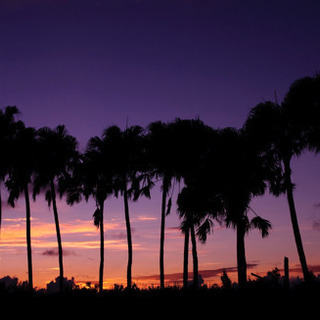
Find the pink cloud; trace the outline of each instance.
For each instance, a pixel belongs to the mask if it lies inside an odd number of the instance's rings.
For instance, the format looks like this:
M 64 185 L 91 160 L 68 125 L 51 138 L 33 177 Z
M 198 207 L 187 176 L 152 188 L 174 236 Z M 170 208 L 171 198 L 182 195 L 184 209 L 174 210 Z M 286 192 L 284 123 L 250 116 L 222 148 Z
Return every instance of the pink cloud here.
M 237 272 L 237 267 L 228 267 L 224 268 L 211 269 L 203 270 L 199 270 L 199 275 L 204 279 L 212 278 L 218 276 L 222 274 L 224 270 L 228 273 L 233 273 Z M 175 282 L 182 281 L 183 277 L 183 272 L 178 272 L 180 273 L 176 273 L 166 274 L 165 277 L 166 280 L 171 282 Z M 152 274 L 154 275 L 144 276 L 139 276 L 138 275 L 137 280 L 159 280 L 159 274 Z M 255 264 L 248 264 L 246 268 L 250 269 L 255 267 L 259 264 L 253 263 Z M 192 272 L 189 272 L 188 276 L 190 280 L 193 276 Z

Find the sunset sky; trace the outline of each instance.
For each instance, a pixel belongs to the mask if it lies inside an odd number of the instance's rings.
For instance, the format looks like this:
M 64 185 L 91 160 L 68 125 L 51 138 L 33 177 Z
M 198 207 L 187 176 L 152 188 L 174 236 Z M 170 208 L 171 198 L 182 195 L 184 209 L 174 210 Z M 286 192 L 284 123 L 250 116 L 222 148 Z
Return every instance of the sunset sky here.
M 261 101 L 282 99 L 292 82 L 303 76 L 311 76 L 320 71 L 320 2 L 316 0 L 244 1 L 230 0 L 0 0 L 0 108 L 15 104 L 22 113 L 18 116 L 26 125 L 36 127 L 66 125 L 69 132 L 77 138 L 82 152 L 91 136 L 100 135 L 107 126 L 115 124 L 122 128 L 127 124 L 146 126 L 154 120 L 171 121 L 177 117 L 190 119 L 199 116 L 202 121 L 215 128 L 230 126 L 241 127 L 250 109 Z M 64 253 L 65 276 L 75 278 L 76 283 L 97 282 L 99 267 L 99 232 L 91 220 L 96 205 L 91 201 L 68 207 L 62 199 L 58 204 Z M 274 225 L 268 239 L 262 239 L 256 230 L 251 231 L 246 240 L 248 271 L 263 275 L 275 267 L 282 268 L 284 255 L 288 257 L 292 271 L 299 265 L 290 221 L 289 212 L 285 197 L 276 198 L 268 195 L 253 200 L 251 207 Z M 306 153 L 293 161 L 293 180 L 296 184 L 295 199 L 306 257 L 311 269 L 320 274 L 320 156 Z M 133 281 L 138 284 L 153 283 L 158 286 L 160 217 L 160 185 L 156 185 L 151 194 L 151 200 L 143 199 L 137 203 L 129 203 L 133 232 Z M 32 205 L 32 237 L 34 286 L 42 287 L 59 275 L 55 228 L 52 210 L 47 207 L 44 197 L 40 195 Z M 24 203 L 22 197 L 14 210 L 4 203 L 0 245 L 0 278 L 7 275 L 16 276 L 22 281 L 27 280 L 27 265 Z M 109 198 L 105 206 L 105 286 L 125 282 L 127 261 L 126 234 L 122 199 Z M 215 227 L 206 244 L 198 244 L 200 274 L 209 284 L 220 283 L 221 268 L 225 268 L 236 281 L 236 233 L 215 222 Z M 166 222 L 165 265 L 166 280 L 180 281 L 183 262 L 183 237 L 179 230 L 180 223 L 174 207 Z M 174 195 L 180 190 L 176 184 Z

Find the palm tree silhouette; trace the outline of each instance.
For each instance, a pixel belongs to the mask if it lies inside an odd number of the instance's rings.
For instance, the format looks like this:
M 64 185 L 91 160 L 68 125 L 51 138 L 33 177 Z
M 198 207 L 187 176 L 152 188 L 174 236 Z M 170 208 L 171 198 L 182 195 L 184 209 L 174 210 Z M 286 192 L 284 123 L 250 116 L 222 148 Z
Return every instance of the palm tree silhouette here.
M 263 153 L 268 157 L 273 158 L 275 163 L 278 167 L 279 174 L 276 179 L 271 179 L 271 184 L 270 188 L 273 194 L 277 196 L 284 192 L 286 193 L 294 236 L 298 254 L 304 278 L 306 281 L 310 279 L 310 274 L 308 269 L 298 222 L 293 193 L 294 187 L 291 177 L 291 161 L 294 156 L 299 156 L 303 151 L 307 144 L 302 128 L 298 123 L 294 109 L 290 109 L 287 104 L 281 104 L 269 102 L 259 104 L 252 109 L 244 126 L 251 136 L 258 138 L 251 143 L 255 143 L 255 148 L 260 148 L 261 153 Z
M 9 193 L 8 203 L 13 207 L 15 206 L 15 202 L 19 197 L 22 192 L 24 194 L 26 211 L 26 231 L 27 249 L 28 271 L 28 287 L 31 292 L 33 289 L 33 281 L 32 258 L 31 235 L 31 214 L 29 194 L 29 185 L 32 181 L 32 176 L 34 172 L 34 168 L 36 149 L 35 136 L 36 132 L 34 128 L 27 127 L 20 121 L 17 126 L 13 147 L 15 153 L 10 165 L 8 174 L 9 174 L 8 178 L 5 183 Z
M 4 111 L 0 109 L 0 150 L 2 150 L 2 155 L 0 158 L 0 236 L 1 234 L 2 212 L 1 185 L 4 181 L 9 169 L 10 162 L 13 154 L 12 145 L 16 128 L 16 124 L 15 117 L 20 112 L 16 106 L 7 106 Z
M 198 226 L 202 218 L 201 212 L 202 203 L 194 198 L 199 195 L 198 190 L 202 190 L 199 186 L 199 174 L 204 165 L 204 160 L 209 147 L 214 132 L 211 127 L 204 124 L 198 117 L 197 119 L 185 120 L 177 119 L 171 123 L 172 128 L 171 141 L 174 150 L 173 165 L 176 177 L 183 180 L 187 188 L 183 188 L 177 199 L 178 209 L 180 216 L 183 220 L 181 229 L 185 236 L 184 257 L 184 286 L 187 286 L 188 264 L 188 256 L 189 236 L 191 236 L 193 263 L 193 286 L 198 287 L 198 258 L 196 244 L 196 239 L 195 226 Z
M 49 207 L 52 205 L 54 216 L 58 246 L 59 264 L 59 279 L 60 291 L 63 291 L 64 272 L 63 263 L 63 253 L 59 219 L 56 198 L 56 183 L 61 197 L 62 197 L 65 190 L 60 185 L 61 181 L 69 175 L 74 165 L 78 158 L 77 145 L 77 141 L 73 136 L 69 135 L 64 125 L 59 125 L 53 130 L 45 126 L 37 131 L 37 153 L 34 183 L 33 194 L 34 200 L 41 190 L 45 190 L 45 198 Z
M 148 129 L 148 133 L 146 137 L 147 145 L 147 154 L 150 166 L 150 176 L 155 176 L 157 179 L 162 178 L 162 184 L 161 218 L 160 231 L 160 251 L 159 258 L 160 280 L 160 288 L 163 289 L 165 285 L 164 264 L 164 253 L 165 231 L 165 219 L 168 214 L 170 214 L 172 200 L 171 197 L 168 199 L 170 188 L 171 190 L 172 181 L 175 176 L 175 170 L 172 164 L 173 151 L 172 140 L 172 132 L 170 124 L 159 121 L 149 123 Z
M 250 221 L 248 215 L 250 208 L 250 203 L 253 197 L 262 196 L 267 188 L 266 180 L 271 174 L 272 167 L 265 157 L 264 159 L 251 144 L 247 133 L 243 130 L 238 130 L 234 128 L 225 128 L 220 131 L 220 142 L 218 147 L 220 166 L 217 167 L 223 168 L 221 177 L 222 195 L 226 216 L 225 220 L 227 227 L 233 226 L 236 230 L 237 236 L 237 254 L 238 276 L 238 282 L 240 286 L 245 286 L 247 275 L 247 269 L 245 249 L 245 235 L 252 227 L 256 227 L 261 231 L 262 237 L 267 237 L 272 224 L 269 221 L 257 216 Z
M 113 193 L 114 189 L 112 172 L 106 164 L 108 160 L 109 154 L 108 154 L 103 141 L 98 137 L 94 137 L 89 140 L 86 151 L 83 157 L 83 161 L 80 167 L 80 177 L 84 195 L 86 200 L 91 196 L 94 198 L 96 205 L 96 209 L 93 215 L 94 223 L 95 226 L 100 229 L 100 256 L 99 279 L 99 292 L 103 292 L 103 281 L 104 259 L 104 207 L 105 201 L 109 195 Z
M 252 197 L 264 194 L 266 186 L 265 181 L 270 174 L 272 168 L 263 157 L 260 158 L 250 146 L 242 130 L 238 130 L 234 128 L 226 128 L 213 131 L 209 145 L 199 164 L 195 173 L 186 179 L 187 189 L 183 189 L 178 198 L 178 204 L 179 210 L 193 215 L 193 219 L 197 222 L 197 234 L 200 241 L 204 243 L 207 238 L 207 234 L 211 232 L 213 225 L 213 221 L 216 220 L 221 224 L 224 220 L 227 226 L 233 226 L 237 231 L 237 256 L 239 284 L 242 286 L 246 283 L 246 267 L 245 246 L 244 237 L 251 227 L 258 227 L 262 233 L 263 237 L 268 236 L 268 231 L 271 227 L 270 222 L 257 216 L 253 218 L 250 223 L 247 214 Z
M 180 216 L 183 220 L 180 229 L 185 234 L 184 251 L 184 260 L 183 285 L 184 287 L 188 286 L 188 262 L 189 238 L 191 236 L 193 264 L 193 283 L 194 287 L 198 287 L 198 260 L 196 242 L 196 236 L 201 243 L 206 243 L 208 234 L 212 232 L 214 225 L 214 220 L 217 220 L 220 224 L 223 213 L 223 206 L 220 195 L 212 187 L 216 182 L 212 180 L 207 170 L 205 170 L 205 165 L 199 170 L 197 170 L 196 176 L 192 179 L 192 183 L 187 181 L 187 186 L 183 188 L 178 195 L 177 204 Z
M 113 187 L 116 198 L 119 194 L 123 195 L 128 251 L 127 278 L 127 288 L 130 289 L 132 285 L 132 260 L 133 256 L 132 247 L 132 242 L 131 225 L 129 211 L 129 198 L 136 202 L 142 194 L 150 199 L 150 189 L 153 185 L 149 175 L 145 173 L 146 165 L 145 142 L 143 128 L 139 126 L 132 126 L 122 131 L 118 126 L 111 126 L 106 129 L 103 134 L 102 140 L 108 156 L 105 163 L 106 167 L 112 172 L 113 178 Z
M 198 286 L 198 260 L 196 240 L 195 226 L 199 226 L 203 217 L 201 208 L 202 204 L 201 201 L 197 202 L 195 193 L 196 193 L 201 189 L 192 189 L 192 192 L 190 187 L 184 187 L 181 191 L 178 196 L 177 202 L 178 210 L 180 217 L 182 221 L 180 228 L 185 237 L 184 242 L 183 283 L 183 287 L 188 287 L 188 265 L 189 243 L 189 239 L 191 239 L 192 248 L 193 266 L 193 285 L 196 289 Z

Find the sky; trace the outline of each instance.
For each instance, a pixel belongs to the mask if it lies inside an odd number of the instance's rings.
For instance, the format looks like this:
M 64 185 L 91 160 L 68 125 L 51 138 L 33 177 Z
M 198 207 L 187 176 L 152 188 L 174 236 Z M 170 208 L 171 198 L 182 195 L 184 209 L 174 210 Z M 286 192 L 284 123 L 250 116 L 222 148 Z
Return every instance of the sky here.
M 22 113 L 18 116 L 28 126 L 36 127 L 65 125 L 70 134 L 76 137 L 82 152 L 91 136 L 99 136 L 106 127 L 115 124 L 124 129 L 127 124 L 145 127 L 153 120 L 171 121 L 176 118 L 190 119 L 197 117 L 214 128 L 241 127 L 252 107 L 265 100 L 281 101 L 293 81 L 301 77 L 314 75 L 320 69 L 320 4 L 318 0 L 245 1 L 223 0 L 0 0 L 0 108 L 15 104 Z M 288 257 L 291 270 L 295 270 L 299 264 L 294 242 L 287 203 L 284 196 L 276 198 L 267 194 L 252 201 L 251 207 L 262 216 L 271 221 L 273 228 L 267 239 L 262 239 L 257 231 L 253 230 L 246 236 L 246 254 L 249 267 L 248 276 L 252 272 L 262 275 L 276 267 L 282 269 L 284 256 Z M 95 207 L 92 201 L 68 207 L 62 198 L 58 205 L 64 253 L 65 275 L 79 283 L 97 282 L 99 267 L 99 232 L 93 224 L 92 217 Z M 319 156 L 308 152 L 293 161 L 293 180 L 296 184 L 295 197 L 301 232 L 307 261 L 316 273 L 320 271 L 320 183 Z M 139 285 L 150 283 L 158 284 L 159 262 L 160 200 L 159 185 L 155 186 L 150 200 L 143 199 L 137 203 L 129 203 L 133 232 L 133 280 Z M 55 230 L 53 214 L 40 195 L 32 205 L 32 237 L 34 280 L 35 286 L 42 287 L 59 275 Z M 22 281 L 27 280 L 27 262 L 25 236 L 24 204 L 22 198 L 14 210 L 4 203 L 3 222 L 0 243 L 0 276 L 16 276 Z M 115 283 L 125 283 L 127 258 L 126 235 L 122 199 L 109 198 L 106 203 L 105 226 L 105 286 L 111 286 Z M 236 281 L 236 243 L 235 232 L 216 223 L 206 244 L 198 244 L 200 274 L 208 284 L 220 283 L 221 270 L 225 268 Z M 183 261 L 183 237 L 179 230 L 180 223 L 174 207 L 166 222 L 165 263 L 166 279 L 173 282 L 181 280 Z M 180 190 L 176 184 L 174 195 Z

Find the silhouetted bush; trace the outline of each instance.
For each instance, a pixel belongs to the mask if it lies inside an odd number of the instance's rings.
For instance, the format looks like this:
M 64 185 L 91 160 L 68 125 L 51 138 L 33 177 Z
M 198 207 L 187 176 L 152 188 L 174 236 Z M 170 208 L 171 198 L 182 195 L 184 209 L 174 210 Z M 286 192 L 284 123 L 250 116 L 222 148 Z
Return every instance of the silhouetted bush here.
M 69 292 L 75 289 L 79 289 L 79 287 L 75 284 L 73 276 L 72 278 L 68 280 L 66 276 L 64 279 L 63 277 L 63 289 L 65 292 Z M 47 292 L 49 293 L 53 293 L 60 292 L 60 276 L 59 276 L 54 280 L 56 281 L 51 281 L 51 282 L 47 284 Z

